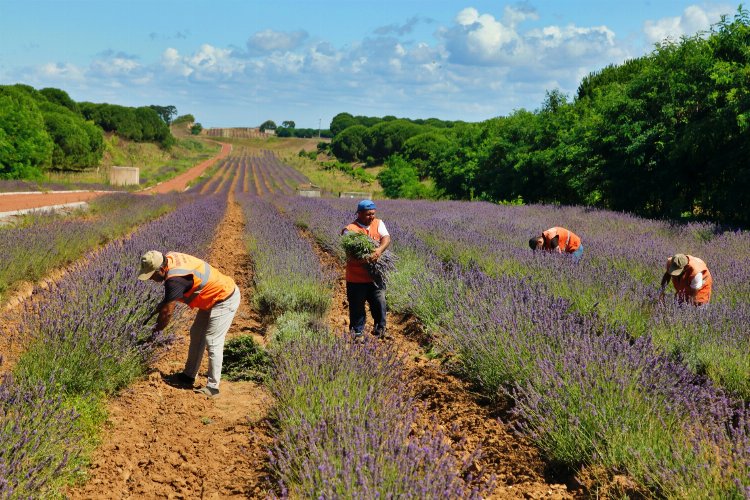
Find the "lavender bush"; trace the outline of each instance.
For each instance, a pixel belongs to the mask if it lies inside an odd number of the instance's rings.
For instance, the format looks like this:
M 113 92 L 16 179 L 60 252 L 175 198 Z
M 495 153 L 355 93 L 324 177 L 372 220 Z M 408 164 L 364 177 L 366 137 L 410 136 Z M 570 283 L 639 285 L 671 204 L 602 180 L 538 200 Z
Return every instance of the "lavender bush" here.
M 463 475 L 475 456 L 457 457 L 443 433 L 426 430 L 414 433 L 416 415 L 408 398 L 401 365 L 393 350 L 369 343 L 365 345 L 347 343 L 342 337 L 317 336 L 300 338 L 279 351 L 271 387 L 279 402 L 275 410 L 280 430 L 271 457 L 272 466 L 278 475 L 283 496 L 330 498 L 348 497 L 421 498 L 479 498 L 492 484 Z
M 304 311 L 321 316 L 328 310 L 331 294 L 331 276 L 321 268 L 320 262 L 309 242 L 303 239 L 291 221 L 280 216 L 273 204 L 258 197 L 245 195 L 237 197 L 244 208 L 246 216 L 246 230 L 248 245 L 254 264 L 255 293 L 253 299 L 257 308 L 261 314 L 273 318 L 287 311 Z
M 67 408 L 63 398 L 43 382 L 19 385 L 11 375 L 5 374 L 0 381 L 0 498 L 32 498 L 50 495 L 61 482 L 61 475 L 64 471 L 74 469 L 76 461 L 82 450 L 77 434 L 79 416 L 77 412 Z
M 165 214 L 174 209 L 181 202 L 175 195 L 155 196 L 146 196 L 130 194 L 112 194 L 91 201 L 89 211 L 66 217 L 52 214 L 40 214 L 27 216 L 14 226 L 0 228 L 0 252 L 3 256 L 3 265 L 0 269 L 0 298 L 19 281 L 37 281 L 53 269 L 70 263 L 91 249 L 124 234 L 136 226 Z

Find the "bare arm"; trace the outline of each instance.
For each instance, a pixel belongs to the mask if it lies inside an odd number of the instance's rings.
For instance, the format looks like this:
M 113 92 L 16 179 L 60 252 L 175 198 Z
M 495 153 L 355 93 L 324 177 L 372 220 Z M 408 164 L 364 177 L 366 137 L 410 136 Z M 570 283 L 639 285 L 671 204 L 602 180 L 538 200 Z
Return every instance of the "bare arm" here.
M 662 277 L 660 286 L 662 292 L 663 294 L 669 282 L 671 277 L 669 273 L 664 273 L 663 277 Z
M 159 312 L 158 316 L 157 321 L 153 329 L 154 332 L 163 330 L 168 325 L 172 318 L 176 303 L 176 301 L 172 301 L 167 303 L 163 303 L 158 306 Z
M 381 240 L 378 248 L 372 253 L 371 259 L 374 261 L 378 260 L 383 253 L 389 246 L 391 242 L 391 236 L 384 236 Z

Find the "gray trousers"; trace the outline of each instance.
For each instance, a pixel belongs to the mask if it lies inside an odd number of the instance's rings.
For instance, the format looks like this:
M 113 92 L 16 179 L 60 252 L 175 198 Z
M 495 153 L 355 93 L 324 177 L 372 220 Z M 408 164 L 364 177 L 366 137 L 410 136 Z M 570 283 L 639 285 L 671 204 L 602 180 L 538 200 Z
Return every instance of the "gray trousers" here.
M 220 383 L 223 357 L 223 351 L 225 338 L 240 304 L 240 290 L 236 287 L 234 292 L 230 297 L 215 305 L 209 310 L 199 310 L 190 329 L 190 342 L 187 361 L 183 372 L 187 375 L 194 378 L 198 374 L 204 351 L 208 350 L 208 374 L 207 387 L 218 389 Z

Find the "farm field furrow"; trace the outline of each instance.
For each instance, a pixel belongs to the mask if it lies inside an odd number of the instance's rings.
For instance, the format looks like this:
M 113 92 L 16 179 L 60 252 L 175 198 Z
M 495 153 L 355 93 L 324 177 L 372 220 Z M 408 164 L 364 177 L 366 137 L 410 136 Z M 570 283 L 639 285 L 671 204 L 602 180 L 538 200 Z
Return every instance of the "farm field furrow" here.
M 84 485 L 68 491 L 69 498 L 134 497 L 148 498 L 175 495 L 191 498 L 217 496 L 221 498 L 266 498 L 267 490 L 271 485 L 267 469 L 267 448 L 271 443 L 265 420 L 274 400 L 266 389 L 253 382 L 222 381 L 221 399 L 211 400 L 196 395 L 190 390 L 172 387 L 164 383 L 161 377 L 182 370 L 187 350 L 191 312 L 175 331 L 179 340 L 152 367 L 149 376 L 126 389 L 109 406 L 108 432 L 93 458 L 88 480 Z M 242 241 L 243 225 L 242 214 L 237 204 L 230 199 L 226 215 L 217 228 L 216 236 L 208 252 L 208 259 L 224 269 L 231 270 L 244 298 L 227 338 L 262 333 L 263 329 L 250 304 L 252 293 L 252 269 Z M 206 370 L 205 359 L 200 373 Z
M 433 422 L 415 406 L 407 390 L 410 373 L 394 346 L 352 343 L 349 338 L 314 326 L 329 309 L 331 276 L 324 271 L 311 244 L 301 237 L 292 221 L 282 217 L 268 200 L 246 195 L 239 199 L 245 208 L 250 251 L 257 270 L 254 302 L 262 315 L 278 325 L 270 341 L 274 369 L 269 384 L 277 399 L 274 415 L 277 423 L 271 465 L 279 476 L 282 491 L 292 496 L 340 496 L 387 494 L 462 497 L 484 496 L 493 482 L 491 475 L 474 467 L 475 446 L 467 446 L 460 437 L 455 444 L 448 436 L 449 430 Z
M 28 344 L 10 373 L 4 375 L 0 389 L 4 411 L 1 416 L 0 455 L 9 459 L 0 463 L 3 469 L 2 495 L 11 497 L 49 491 L 70 481 L 85 462 L 97 438 L 104 415 L 104 396 L 113 394 L 139 376 L 173 338 L 169 331 L 148 338 L 148 328 L 140 324 L 158 299 L 153 289 L 139 285 L 133 278 L 132 259 L 149 248 L 163 245 L 188 248 L 198 255 L 203 253 L 226 202 L 217 197 L 202 197 L 187 207 L 144 225 L 127 238 L 113 241 L 70 266 L 63 278 L 40 290 L 33 301 L 24 302 L 23 320 L 19 325 L 20 334 Z M 197 211 L 205 215 L 199 221 L 190 221 L 190 214 Z

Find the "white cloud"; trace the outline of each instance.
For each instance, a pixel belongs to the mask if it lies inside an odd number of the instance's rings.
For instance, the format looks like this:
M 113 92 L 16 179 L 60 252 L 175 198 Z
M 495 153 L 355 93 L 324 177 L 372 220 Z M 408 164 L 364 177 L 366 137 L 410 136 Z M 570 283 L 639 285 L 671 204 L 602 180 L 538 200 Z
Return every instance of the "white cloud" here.
M 142 68 L 138 62 L 131 58 L 117 57 L 113 57 L 111 58 L 94 60 L 91 64 L 91 72 L 95 75 L 109 77 L 122 77 L 138 73 Z
M 247 47 L 251 54 L 261 54 L 275 52 L 284 52 L 293 50 L 299 47 L 308 36 L 307 32 L 301 30 L 292 32 L 282 32 L 269 29 L 255 33 L 247 40 Z
M 506 24 L 496 19 L 491 14 L 480 14 L 474 7 L 462 9 L 456 17 L 456 26 L 450 30 L 446 38 L 454 62 L 469 64 L 480 64 L 495 63 L 504 59 L 509 55 L 517 54 L 521 47 L 521 40 L 512 23 Z
M 187 77 L 194 71 L 183 60 L 176 49 L 172 48 L 168 48 L 162 53 L 161 64 L 168 74 L 172 74 Z
M 57 81 L 83 81 L 85 77 L 85 72 L 77 66 L 70 63 L 48 63 L 40 66 L 36 72 L 38 77 L 51 79 Z
M 209 44 L 203 44 L 197 51 L 190 55 L 182 56 L 175 48 L 168 48 L 162 54 L 160 64 L 162 69 L 169 75 L 188 77 L 197 81 L 206 81 L 223 80 L 243 73 L 246 66 L 244 61 L 233 56 L 232 50 L 215 47 Z
M 666 40 L 677 41 L 683 36 L 691 36 L 699 32 L 709 29 L 711 25 L 719 21 L 722 14 L 725 14 L 733 10 L 731 6 L 726 5 L 716 6 L 709 8 L 705 8 L 695 5 L 686 8 L 680 16 L 672 17 L 668 17 L 656 20 L 647 20 L 644 24 L 644 30 L 647 40 L 650 44 L 658 43 Z

